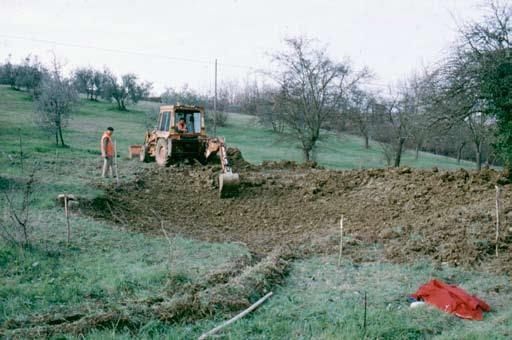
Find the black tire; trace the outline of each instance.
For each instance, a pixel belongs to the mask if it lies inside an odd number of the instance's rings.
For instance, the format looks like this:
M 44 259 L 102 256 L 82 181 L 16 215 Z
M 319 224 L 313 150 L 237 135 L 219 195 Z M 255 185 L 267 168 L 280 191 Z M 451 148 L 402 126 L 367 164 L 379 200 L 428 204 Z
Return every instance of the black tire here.
M 141 151 L 139 155 L 139 160 L 146 163 L 150 162 L 149 148 L 147 144 L 144 144 L 141 149 Z
M 168 149 L 170 146 L 171 142 L 162 138 L 157 141 L 156 150 L 156 163 L 160 166 L 170 166 L 171 164 L 171 155 L 169 150 Z

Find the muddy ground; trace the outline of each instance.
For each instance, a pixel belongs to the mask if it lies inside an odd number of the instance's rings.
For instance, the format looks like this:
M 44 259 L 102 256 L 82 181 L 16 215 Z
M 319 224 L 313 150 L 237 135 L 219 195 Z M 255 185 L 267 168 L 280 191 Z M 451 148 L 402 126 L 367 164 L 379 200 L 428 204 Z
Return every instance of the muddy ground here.
M 135 181 L 123 185 L 119 188 L 108 187 L 106 196 L 91 201 L 82 208 L 84 213 L 120 224 L 130 230 L 162 236 L 161 224 L 169 233 L 214 242 L 240 242 L 246 244 L 253 253 L 262 257 L 280 245 L 292 246 L 304 255 L 320 252 L 337 252 L 339 242 L 339 219 L 344 215 L 344 252 L 355 261 L 384 260 L 395 262 L 410 262 L 427 257 L 439 263 L 512 274 L 512 199 L 511 187 L 508 183 L 501 186 L 501 226 L 499 247 L 500 257 L 495 257 L 495 185 L 501 181 L 499 173 L 485 168 L 482 172 L 423 170 L 406 168 L 339 171 L 316 168 L 313 164 L 302 166 L 289 162 L 268 162 L 255 166 L 245 162 L 239 152 L 231 150 L 235 170 L 241 174 L 241 186 L 237 197 L 219 200 L 215 179 L 220 170 L 218 166 L 181 165 L 168 168 L 145 168 L 138 173 Z

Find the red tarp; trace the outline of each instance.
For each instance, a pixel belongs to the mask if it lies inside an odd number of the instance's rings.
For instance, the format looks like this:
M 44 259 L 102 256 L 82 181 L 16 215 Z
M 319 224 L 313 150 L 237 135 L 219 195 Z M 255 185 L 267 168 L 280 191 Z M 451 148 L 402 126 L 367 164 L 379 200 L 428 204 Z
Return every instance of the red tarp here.
M 490 311 L 490 306 L 480 299 L 475 296 L 470 295 L 462 289 L 454 285 L 449 285 L 439 280 L 434 279 L 422 286 L 413 294 L 411 296 L 416 299 L 425 301 L 427 303 L 431 304 L 444 311 L 455 315 L 462 318 L 476 320 L 482 320 L 482 311 L 486 312 Z

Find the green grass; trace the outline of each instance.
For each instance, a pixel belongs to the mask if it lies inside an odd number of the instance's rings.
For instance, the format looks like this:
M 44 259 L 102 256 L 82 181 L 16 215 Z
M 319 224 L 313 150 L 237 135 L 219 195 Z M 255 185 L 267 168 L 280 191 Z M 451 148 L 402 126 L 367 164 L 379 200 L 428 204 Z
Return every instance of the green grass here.
M 231 113 L 226 127 L 219 128 L 219 133 L 225 136 L 228 143 L 241 149 L 244 156 L 250 162 L 259 163 L 265 160 L 280 160 L 287 159 L 299 162 L 303 161 L 301 151 L 293 141 L 284 141 L 269 129 L 265 129 L 256 121 L 254 117 L 235 113 Z M 376 168 L 386 166 L 381 149 L 378 143 L 371 142 L 369 150 L 364 148 L 363 140 L 359 137 L 347 134 L 337 134 L 325 132 L 324 136 L 318 143 L 318 149 L 317 159 L 318 163 L 329 168 L 343 169 L 360 168 Z M 435 166 L 446 169 L 468 168 L 474 168 L 474 163 L 463 161 L 459 164 L 452 158 L 421 152 L 419 158 L 415 159 L 414 151 L 407 150 L 403 155 L 402 164 L 414 167 L 427 168 Z
M 22 321 L 32 314 L 37 313 L 41 314 L 54 313 L 70 314 L 88 309 L 94 310 L 99 305 L 120 306 L 122 302 L 139 300 L 151 297 L 172 294 L 177 280 L 184 282 L 198 282 L 206 273 L 223 264 L 248 254 L 247 250 L 236 244 L 213 244 L 194 241 L 177 237 L 172 240 L 172 249 L 164 237 L 147 237 L 141 234 L 112 229 L 96 221 L 77 216 L 71 217 L 72 233 L 71 247 L 66 247 L 66 233 L 64 216 L 59 208 L 47 212 L 39 214 L 38 228 L 33 235 L 36 240 L 31 248 L 21 252 L 18 248 L 5 246 L 0 251 L 0 325 L 8 319 Z
M 274 295 L 256 312 L 238 321 L 221 332 L 223 339 L 425 339 L 508 339 L 512 334 L 512 310 L 509 305 L 512 294 L 511 289 L 497 295 L 495 291 L 508 284 L 508 278 L 447 268 L 435 269 L 426 261 L 409 267 L 384 263 L 370 263 L 359 265 L 344 261 L 339 268 L 335 256 L 313 258 L 295 263 L 284 285 L 275 289 Z M 489 302 L 494 310 L 485 314 L 483 322 L 463 320 L 426 305 L 412 310 L 406 300 L 407 295 L 413 293 L 422 284 L 435 277 L 454 283 Z M 223 322 L 222 318 L 169 327 L 156 322 L 134 335 L 138 338 L 158 338 L 189 339 L 194 338 Z M 128 333 L 111 331 L 97 331 L 89 335 L 88 339 L 100 339 L 113 334 L 120 338 L 127 337 Z M 367 329 L 363 330 L 364 304 L 364 291 L 367 295 Z
M 123 309 L 123 303 L 174 292 L 180 284 L 199 282 L 205 274 L 223 264 L 248 253 L 247 249 L 237 244 L 213 244 L 176 237 L 172 245 L 172 257 L 169 261 L 169 246 L 165 238 L 133 233 L 75 213 L 71 214 L 72 237 L 70 246 L 66 246 L 66 229 L 62 208 L 56 204 L 55 198 L 58 193 L 72 193 L 80 197 L 92 198 L 104 193 L 96 185 L 100 180 L 99 138 L 109 124 L 115 127 L 115 138 L 120 152 L 119 169 L 122 181 L 130 181 L 136 169 L 153 166 L 126 159 L 128 145 L 141 142 L 145 128 L 145 110 L 155 104 L 141 103 L 129 112 L 118 112 L 108 103 L 83 101 L 63 133 L 69 148 L 55 148 L 53 138 L 35 125 L 32 100 L 25 94 L 0 86 L 0 189 L 19 199 L 21 184 L 31 169 L 36 169 L 36 181 L 31 213 L 34 228 L 32 248 L 22 251 L 0 240 L 0 331 L 6 319 L 22 321 L 41 314 L 65 314 L 73 312 L 95 312 L 103 307 Z M 284 338 L 308 339 L 373 338 L 389 339 L 400 338 L 511 338 L 512 310 L 508 303 L 512 297 L 512 290 L 507 278 L 481 273 L 473 273 L 451 268 L 435 269 L 426 262 L 411 267 L 372 262 L 358 266 L 347 262 L 337 269 L 334 257 L 316 257 L 295 263 L 285 283 L 274 290 L 275 295 L 257 311 L 223 331 L 225 338 L 279 339 Z M 405 300 L 406 296 L 434 276 L 458 284 L 490 302 L 494 312 L 486 315 L 483 322 L 463 321 L 430 308 L 410 310 Z M 300 150 L 288 142 L 280 142 L 276 135 L 256 123 L 252 117 L 231 113 L 228 126 L 218 129 L 231 145 L 239 147 L 248 161 L 291 159 L 300 162 Z M 319 143 L 318 160 L 321 165 L 335 168 L 384 167 L 379 147 L 373 143 L 367 151 L 358 137 L 347 135 L 328 135 Z M 154 321 L 133 332 L 112 329 L 96 330 L 86 336 L 91 339 L 118 338 L 193 338 L 223 321 L 226 315 L 219 315 L 211 319 L 168 325 Z M 422 153 L 417 161 L 410 151 L 404 155 L 404 163 L 412 166 L 450 168 L 460 167 L 453 159 Z M 362 291 L 368 294 L 368 326 L 365 335 L 362 330 Z M 23 174 L 19 154 L 19 139 L 21 133 L 23 148 Z M 3 209 L 0 213 L 0 223 L 10 223 Z M 471 163 L 463 162 L 463 167 L 473 167 Z M 5 209 L 5 202 L 2 196 L 0 202 Z

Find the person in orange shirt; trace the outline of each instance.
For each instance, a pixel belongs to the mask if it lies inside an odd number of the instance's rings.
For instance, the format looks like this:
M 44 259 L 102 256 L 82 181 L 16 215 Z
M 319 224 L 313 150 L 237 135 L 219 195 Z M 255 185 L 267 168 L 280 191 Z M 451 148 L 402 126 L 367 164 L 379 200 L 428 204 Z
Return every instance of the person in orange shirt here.
M 176 128 L 177 132 L 182 133 L 186 133 L 188 131 L 187 128 L 184 118 L 180 118 L 178 124 L 177 122 Z
M 101 140 L 101 156 L 104 160 L 103 164 L 102 177 L 108 177 L 110 171 L 113 177 L 116 177 L 116 170 L 113 166 L 113 159 L 115 155 L 114 148 L 112 141 L 112 135 L 114 131 L 113 127 L 108 127 L 107 130 L 103 134 Z

